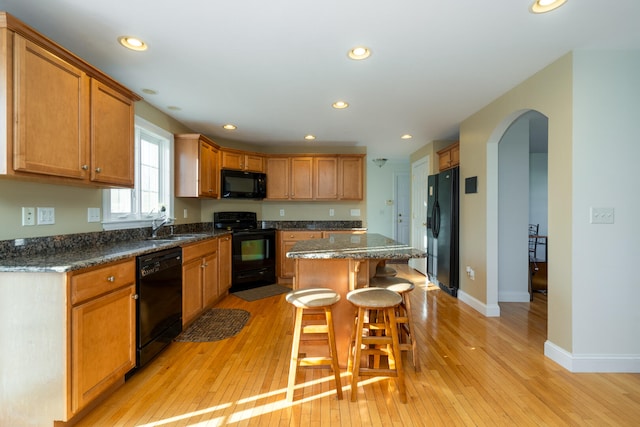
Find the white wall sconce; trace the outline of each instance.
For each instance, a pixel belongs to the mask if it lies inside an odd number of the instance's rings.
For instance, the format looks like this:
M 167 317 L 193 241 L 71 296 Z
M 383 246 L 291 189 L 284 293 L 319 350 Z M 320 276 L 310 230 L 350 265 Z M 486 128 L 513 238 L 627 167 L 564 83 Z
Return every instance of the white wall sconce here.
M 373 159 L 373 163 L 377 165 L 380 169 L 387 161 L 387 159 L 385 158 L 375 158 L 377 159 Z

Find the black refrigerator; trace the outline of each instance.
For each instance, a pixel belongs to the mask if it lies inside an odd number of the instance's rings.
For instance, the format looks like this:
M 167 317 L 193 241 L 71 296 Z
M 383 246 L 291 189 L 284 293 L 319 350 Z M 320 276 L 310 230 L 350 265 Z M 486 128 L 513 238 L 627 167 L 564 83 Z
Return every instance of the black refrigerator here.
M 427 270 L 430 280 L 450 295 L 457 297 L 459 283 L 459 168 L 456 167 L 428 177 L 427 220 Z

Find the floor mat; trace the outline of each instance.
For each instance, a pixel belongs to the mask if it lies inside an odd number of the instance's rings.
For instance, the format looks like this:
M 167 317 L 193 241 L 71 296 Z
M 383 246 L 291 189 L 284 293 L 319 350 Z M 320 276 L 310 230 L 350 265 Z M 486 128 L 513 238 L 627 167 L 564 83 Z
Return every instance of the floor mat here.
M 250 313 L 245 310 L 237 309 L 231 309 L 213 308 L 206 311 L 175 339 L 175 341 L 182 342 L 208 342 L 226 339 L 234 336 L 240 332 L 250 317 Z

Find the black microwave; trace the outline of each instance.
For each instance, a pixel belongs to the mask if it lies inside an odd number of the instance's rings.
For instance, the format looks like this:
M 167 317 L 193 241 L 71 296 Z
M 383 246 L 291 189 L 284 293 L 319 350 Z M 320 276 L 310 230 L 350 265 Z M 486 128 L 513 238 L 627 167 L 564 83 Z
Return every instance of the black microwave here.
M 222 198 L 262 199 L 266 197 L 266 174 L 262 173 L 248 172 L 223 169 L 221 172 L 221 180 Z

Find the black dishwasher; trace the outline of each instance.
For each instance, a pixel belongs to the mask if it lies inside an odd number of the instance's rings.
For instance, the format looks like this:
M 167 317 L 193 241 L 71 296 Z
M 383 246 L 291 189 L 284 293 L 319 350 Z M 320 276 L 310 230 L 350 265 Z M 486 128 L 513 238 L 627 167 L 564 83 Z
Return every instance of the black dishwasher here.
M 137 308 L 136 312 L 137 322 L 137 342 L 136 367 L 140 369 L 167 346 L 181 333 L 182 327 L 182 249 L 178 247 L 155 252 L 137 257 Z

